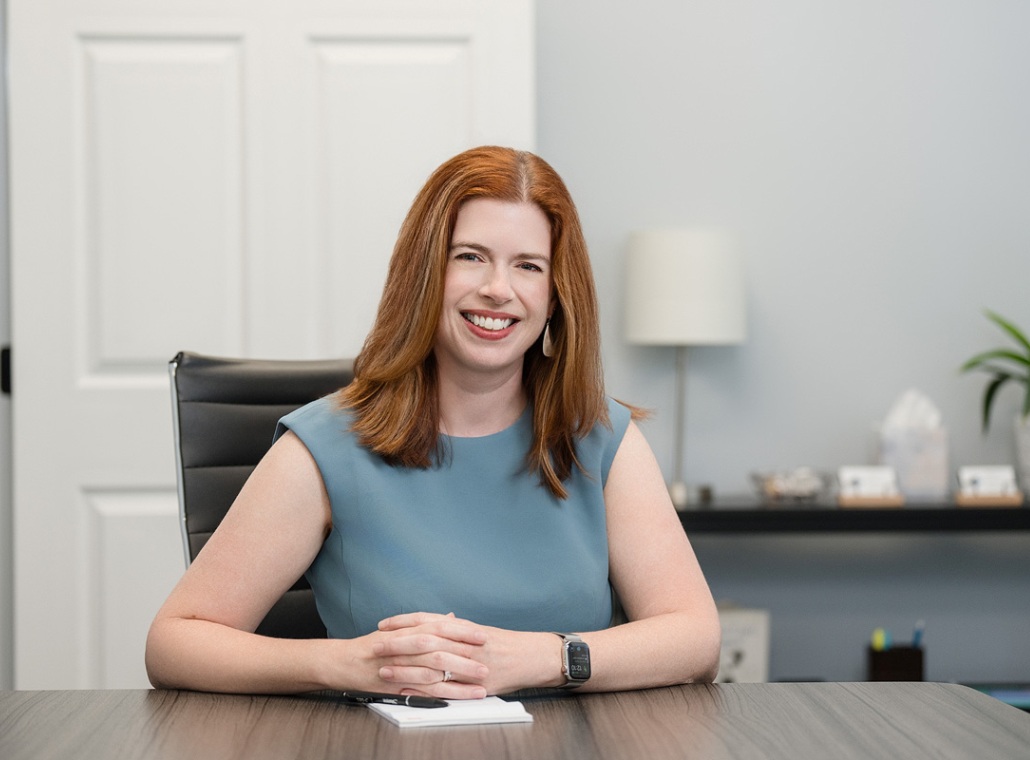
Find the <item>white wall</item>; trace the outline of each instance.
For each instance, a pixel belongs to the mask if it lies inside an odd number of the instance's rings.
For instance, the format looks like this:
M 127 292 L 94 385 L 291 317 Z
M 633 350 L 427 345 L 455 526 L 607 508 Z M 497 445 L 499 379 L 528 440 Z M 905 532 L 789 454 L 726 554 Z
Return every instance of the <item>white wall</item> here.
M 1030 329 L 1030 177 L 1029 4 L 1015 0 L 778 0 L 638 0 L 562 0 L 538 3 L 539 149 L 567 179 L 578 202 L 592 250 L 602 299 L 609 392 L 658 410 L 645 429 L 667 474 L 671 472 L 673 351 L 627 346 L 621 337 L 621 260 L 629 231 L 645 226 L 723 224 L 739 236 L 748 278 L 749 340 L 743 347 L 691 349 L 688 362 L 687 480 L 714 485 L 717 495 L 746 492 L 749 470 L 809 465 L 826 469 L 867 462 L 870 427 L 908 387 L 920 388 L 938 405 L 951 432 L 953 464 L 1012 462 L 1016 392 L 1002 392 L 990 436 L 980 437 L 978 413 L 983 379 L 956 374 L 966 357 L 1005 341 L 980 313 L 989 306 Z M 694 538 L 716 591 L 774 608 L 774 637 L 790 638 L 785 621 L 802 617 L 811 593 L 772 540 Z M 892 584 L 883 612 L 907 620 L 924 598 L 919 584 L 934 582 L 916 542 L 911 553 L 894 553 L 889 565 L 904 576 Z M 1024 533 L 1021 552 L 1000 553 L 1018 565 L 997 566 L 1003 608 L 1030 609 L 1030 553 Z M 861 644 L 851 643 L 852 661 L 840 666 L 830 656 L 813 663 L 774 647 L 773 669 L 783 676 L 856 674 Z M 861 551 L 849 538 L 794 539 L 821 559 L 810 567 L 824 573 L 831 558 Z M 975 659 L 957 678 L 976 670 L 975 626 L 954 611 L 930 609 Z M 1006 669 L 1012 647 L 984 655 L 978 672 L 1030 678 L 1030 649 L 1018 644 L 1022 673 Z M 784 583 L 760 592 L 752 579 L 783 571 Z M 971 562 L 989 565 L 994 547 L 980 543 Z M 826 615 L 842 606 L 827 599 Z M 1030 619 L 1016 615 L 1025 631 Z

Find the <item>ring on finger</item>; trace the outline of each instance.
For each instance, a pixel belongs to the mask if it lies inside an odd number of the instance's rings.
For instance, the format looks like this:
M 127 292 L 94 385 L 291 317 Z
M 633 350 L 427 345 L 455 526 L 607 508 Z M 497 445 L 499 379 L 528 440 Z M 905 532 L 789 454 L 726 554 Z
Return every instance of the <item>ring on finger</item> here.
M 442 681 L 446 682 L 453 679 L 453 674 L 448 670 L 443 671 L 443 676 Z

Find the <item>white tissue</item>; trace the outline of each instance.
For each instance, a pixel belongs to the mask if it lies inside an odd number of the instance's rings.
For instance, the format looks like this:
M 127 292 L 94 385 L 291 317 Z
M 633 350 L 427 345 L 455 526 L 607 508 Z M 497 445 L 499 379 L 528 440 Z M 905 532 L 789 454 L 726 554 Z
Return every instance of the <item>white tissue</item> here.
M 895 428 L 933 430 L 941 428 L 941 414 L 939 410 L 927 396 L 915 389 L 909 389 L 902 394 L 890 409 L 883 423 L 883 428 Z

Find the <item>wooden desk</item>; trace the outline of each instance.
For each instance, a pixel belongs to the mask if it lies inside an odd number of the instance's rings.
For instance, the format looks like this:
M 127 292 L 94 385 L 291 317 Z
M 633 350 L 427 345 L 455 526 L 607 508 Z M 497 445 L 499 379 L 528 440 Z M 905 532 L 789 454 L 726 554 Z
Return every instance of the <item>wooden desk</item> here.
M 863 758 L 1027 758 L 1030 754 L 1030 715 L 964 686 L 930 683 L 790 683 L 682 686 L 636 692 L 536 697 L 523 700 L 534 716 L 534 723 L 469 727 L 400 729 L 363 707 L 338 704 L 322 698 L 237 696 L 168 691 L 90 691 L 0 692 L 0 759 L 9 760 L 82 758 L 189 759 L 377 758 L 521 760 L 576 759 L 769 758 Z

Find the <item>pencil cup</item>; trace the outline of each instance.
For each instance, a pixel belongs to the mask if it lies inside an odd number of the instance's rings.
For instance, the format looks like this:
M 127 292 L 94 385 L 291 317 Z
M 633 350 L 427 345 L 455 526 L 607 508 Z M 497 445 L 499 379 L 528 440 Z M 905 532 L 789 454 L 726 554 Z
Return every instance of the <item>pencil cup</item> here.
M 896 646 L 888 649 L 879 650 L 869 647 L 867 651 L 868 655 L 868 681 L 922 681 L 924 670 L 924 651 L 922 647 Z

